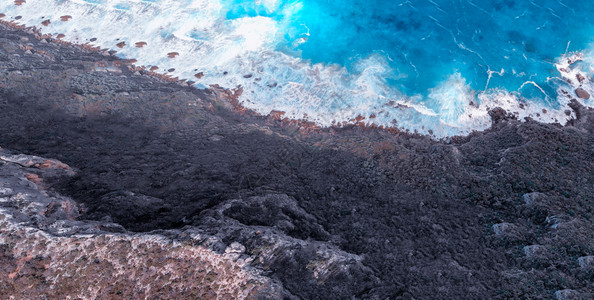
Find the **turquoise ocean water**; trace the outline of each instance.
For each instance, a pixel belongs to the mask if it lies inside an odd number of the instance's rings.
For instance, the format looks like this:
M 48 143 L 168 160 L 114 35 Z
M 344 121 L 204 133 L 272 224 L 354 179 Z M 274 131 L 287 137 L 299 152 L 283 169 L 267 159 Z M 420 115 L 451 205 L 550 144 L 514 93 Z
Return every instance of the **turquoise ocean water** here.
M 243 104 L 264 114 L 274 110 L 284 110 L 288 117 L 309 119 L 324 126 L 346 122 L 360 115 L 368 122 L 443 137 L 486 128 L 490 123 L 486 111 L 499 105 L 521 118 L 529 116 L 546 122 L 565 122 L 568 98 L 561 90 L 574 94 L 576 87 L 592 92 L 590 81 L 593 67 L 591 51 L 594 38 L 594 2 L 550 0 L 530 1 L 496 0 L 415 0 L 399 1 L 377 0 L 196 0 L 192 1 L 154 0 L 119 1 L 111 0 L 29 0 L 19 7 L 9 0 L 0 5 L 5 21 L 21 16 L 18 22 L 39 27 L 49 33 L 64 33 L 67 40 L 84 43 L 95 37 L 94 45 L 119 50 L 119 56 L 138 59 L 138 63 L 148 66 L 159 66 L 161 70 L 175 69 L 170 75 L 194 80 L 199 89 L 216 83 L 227 88 L 241 87 Z M 181 54 L 173 60 L 166 54 L 174 51 Z M 146 47 L 140 48 L 133 46 L 140 41 L 147 42 Z M 67 23 L 59 20 L 64 14 L 72 17 Z M 49 26 L 39 25 L 45 18 L 52 21 Z M 122 50 L 114 46 L 124 40 L 126 45 Z M 579 73 L 586 79 L 579 82 L 574 79 Z M 205 75 L 199 79 L 194 76 L 198 71 Z M 580 99 L 584 104 L 590 105 L 590 99 Z M 568 60 L 582 61 L 569 66 Z

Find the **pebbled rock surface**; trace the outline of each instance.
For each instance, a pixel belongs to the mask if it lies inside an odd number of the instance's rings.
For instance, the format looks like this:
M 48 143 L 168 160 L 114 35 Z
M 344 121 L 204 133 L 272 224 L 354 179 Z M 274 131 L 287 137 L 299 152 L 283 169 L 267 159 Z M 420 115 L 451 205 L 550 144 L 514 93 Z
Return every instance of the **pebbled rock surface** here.
M 355 126 L 340 128 L 316 129 L 306 124 L 235 110 L 227 100 L 233 93 L 216 88 L 199 90 L 152 75 L 112 56 L 53 41 L 43 42 L 30 33 L 5 26 L 0 27 L 0 146 L 8 148 L 2 154 L 0 257 L 8 275 L 0 278 L 0 294 L 24 298 L 60 295 L 87 298 L 188 298 L 205 298 L 401 299 L 507 299 L 511 298 L 588 299 L 594 297 L 594 113 L 574 102 L 573 108 L 578 118 L 566 126 L 511 119 L 503 109 L 492 110 L 493 128 L 447 141 L 433 141 L 426 137 Z M 133 288 L 128 295 L 106 287 L 122 278 Z M 67 252 L 83 244 L 95 250 Z M 55 246 L 37 249 L 38 243 Z M 197 256 L 200 264 L 189 263 Z

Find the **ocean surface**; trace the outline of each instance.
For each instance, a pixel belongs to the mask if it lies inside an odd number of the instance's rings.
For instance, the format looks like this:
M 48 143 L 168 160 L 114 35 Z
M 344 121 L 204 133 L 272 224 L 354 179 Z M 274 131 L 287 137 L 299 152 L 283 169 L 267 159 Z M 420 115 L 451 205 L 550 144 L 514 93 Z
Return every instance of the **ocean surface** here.
M 573 116 L 567 105 L 570 97 L 577 98 L 575 90 L 579 88 L 594 96 L 592 77 L 594 69 L 594 2 L 583 0 L 406 0 L 129 0 L 29 0 L 25 2 L 4 0 L 0 4 L 1 19 L 40 28 L 43 33 L 64 34 L 64 40 L 117 50 L 120 57 L 138 59 L 137 65 L 158 66 L 157 71 L 197 82 L 195 87 L 204 88 L 214 84 L 230 89 L 243 88 L 240 100 L 245 106 L 267 115 L 271 110 L 284 111 L 286 117 L 310 120 L 326 127 L 363 118 L 362 122 L 394 127 L 441 138 L 487 128 L 491 122 L 487 113 L 489 109 L 500 106 L 522 118 L 529 117 L 546 122 L 564 123 Z M 594 106 L 593 99 L 579 99 L 586 106 Z

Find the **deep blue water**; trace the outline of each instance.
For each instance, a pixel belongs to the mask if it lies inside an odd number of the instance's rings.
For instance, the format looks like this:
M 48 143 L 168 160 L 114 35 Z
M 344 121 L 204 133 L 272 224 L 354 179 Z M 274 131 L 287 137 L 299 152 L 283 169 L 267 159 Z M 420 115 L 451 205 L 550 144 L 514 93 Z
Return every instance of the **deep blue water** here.
M 271 12 L 254 1 L 230 1 L 226 2 L 228 19 L 250 16 L 264 16 L 273 18 L 285 24 L 278 49 L 310 60 L 315 63 L 335 63 L 354 70 L 353 64 L 362 58 L 379 53 L 388 58 L 392 71 L 386 79 L 390 84 L 407 94 L 426 94 L 428 90 L 458 71 L 474 90 L 489 88 L 503 88 L 509 91 L 517 91 L 527 98 L 543 97 L 542 92 L 533 85 L 526 85 L 520 89 L 525 82 L 533 81 L 545 90 L 550 98 L 555 98 L 554 84 L 546 81 L 556 71 L 553 65 L 556 59 L 567 51 L 582 50 L 594 40 L 594 2 L 581 0 L 571 1 L 548 0 L 532 1 L 492 0 L 410 0 L 406 1 L 372 0 L 304 0 L 300 1 L 276 1 L 279 8 Z M 308 41 L 298 44 L 294 41 L 305 36 Z

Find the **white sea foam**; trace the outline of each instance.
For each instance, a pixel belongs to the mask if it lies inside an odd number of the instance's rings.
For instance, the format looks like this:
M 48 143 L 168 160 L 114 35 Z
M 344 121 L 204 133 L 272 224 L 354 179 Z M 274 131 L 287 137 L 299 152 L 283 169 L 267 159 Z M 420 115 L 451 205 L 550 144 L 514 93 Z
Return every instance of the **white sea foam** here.
M 215 84 L 228 88 L 242 87 L 243 93 L 240 98 L 243 105 L 262 114 L 267 114 L 272 110 L 285 111 L 287 117 L 299 119 L 304 118 L 324 126 L 350 121 L 359 116 L 365 117 L 365 122 L 408 130 L 440 137 L 463 134 L 488 128 L 491 123 L 488 110 L 499 106 L 521 118 L 529 117 L 545 122 L 558 122 L 562 124 L 574 116 L 566 114 L 568 99 L 561 89 L 573 95 L 578 86 L 594 96 L 594 89 L 589 78 L 594 72 L 594 56 L 589 53 L 582 57 L 583 63 L 579 65 L 570 63 L 579 58 L 579 54 L 570 53 L 560 58 L 556 65 L 559 75 L 549 80 L 557 82 L 559 95 L 554 105 L 543 106 L 542 101 L 521 98 L 519 94 L 497 89 L 473 91 L 460 74 L 456 73 L 430 90 L 427 97 L 416 95 L 405 95 L 386 83 L 385 78 L 394 77 L 385 57 L 378 54 L 362 59 L 349 71 L 337 65 L 313 64 L 308 61 L 276 50 L 284 24 L 274 19 L 260 16 L 225 20 L 225 7 L 221 0 L 190 0 L 186 1 L 166 0 L 132 0 L 128 1 L 106 0 L 29 0 L 18 7 L 11 0 L 0 4 L 0 12 L 7 15 L 4 20 L 13 20 L 17 16 L 23 17 L 17 22 L 41 28 L 44 33 L 65 34 L 64 40 L 79 43 L 89 42 L 91 38 L 97 38 L 93 45 L 117 50 L 121 57 L 138 59 L 138 65 L 157 66 L 163 71 L 175 69 L 167 74 L 198 82 L 196 86 L 200 88 Z M 280 8 L 276 0 L 257 0 L 269 13 L 282 8 L 284 14 L 297 13 L 299 6 Z M 303 42 L 308 30 L 305 25 L 303 35 L 295 42 Z M 170 52 L 180 53 L 175 59 L 167 57 Z M 66 14 L 73 17 L 65 22 L 59 19 Z M 147 42 L 141 49 L 135 46 L 136 42 Z M 578 73 L 587 79 L 581 83 L 577 80 Z M 201 71 L 205 76 L 197 79 L 193 76 Z M 40 24 L 45 20 L 52 21 L 47 27 Z M 123 48 L 115 46 L 121 42 L 127 43 Z M 592 105 L 592 100 L 586 100 L 583 104 Z

